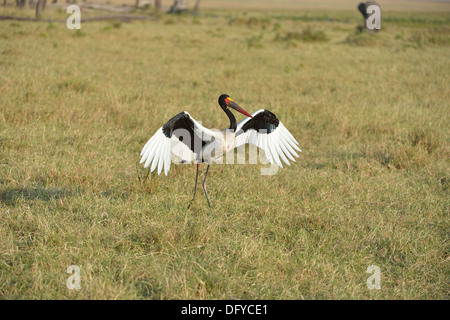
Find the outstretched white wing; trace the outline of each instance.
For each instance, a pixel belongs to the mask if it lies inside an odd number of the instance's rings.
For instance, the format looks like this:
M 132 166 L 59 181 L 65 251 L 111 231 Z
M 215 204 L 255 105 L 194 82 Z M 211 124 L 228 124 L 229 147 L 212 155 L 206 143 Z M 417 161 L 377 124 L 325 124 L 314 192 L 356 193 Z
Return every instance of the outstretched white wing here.
M 288 158 L 295 162 L 294 156 L 299 157 L 295 150 L 301 152 L 298 146 L 298 143 L 292 135 L 279 120 L 274 114 L 267 110 L 261 109 L 252 114 L 252 118 L 249 117 L 238 123 L 236 131 L 236 147 L 249 143 L 255 145 L 264 151 L 268 160 L 271 164 L 276 164 L 280 167 L 283 167 L 281 160 L 290 165 Z
M 172 118 L 158 130 L 144 146 L 140 154 L 142 157 L 139 163 L 145 163 L 143 167 L 148 167 L 151 163 L 151 173 L 158 167 L 158 175 L 164 170 L 165 175 L 167 175 L 173 158 L 183 162 L 190 162 L 198 160 L 201 155 L 201 151 L 203 146 L 207 141 L 211 141 L 215 134 L 215 132 L 200 125 L 195 119 L 190 116 L 188 112 L 185 111 L 178 114 Z

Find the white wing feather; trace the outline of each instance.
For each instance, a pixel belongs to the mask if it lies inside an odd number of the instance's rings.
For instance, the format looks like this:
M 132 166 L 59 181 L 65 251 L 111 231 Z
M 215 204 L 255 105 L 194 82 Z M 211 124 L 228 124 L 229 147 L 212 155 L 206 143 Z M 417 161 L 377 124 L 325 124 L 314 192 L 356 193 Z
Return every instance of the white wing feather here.
M 164 170 L 165 175 L 168 174 L 172 160 L 180 160 L 188 163 L 194 161 L 197 155 L 189 147 L 183 143 L 174 135 L 170 138 L 166 137 L 163 131 L 163 126 L 156 131 L 156 132 L 147 142 L 140 153 L 141 157 L 140 164 L 145 162 L 144 167 L 147 168 L 151 163 L 151 173 L 157 169 L 158 175 Z M 188 112 L 184 111 L 190 118 L 194 124 L 194 132 L 205 141 L 211 141 L 216 134 L 214 131 L 204 127 L 190 116 Z
M 280 121 L 276 129 L 270 133 L 262 133 L 258 132 L 254 129 L 250 129 L 243 133 L 238 134 L 242 127 L 252 118 L 248 117 L 237 124 L 236 148 L 247 143 L 251 143 L 264 150 L 266 157 L 271 164 L 275 164 L 283 168 L 281 160 L 290 166 L 289 160 L 296 162 L 294 158 L 299 156 L 294 150 L 301 151 L 298 147 L 298 143 L 292 135 Z M 253 118 L 258 114 L 265 111 L 265 109 L 261 109 L 252 114 Z

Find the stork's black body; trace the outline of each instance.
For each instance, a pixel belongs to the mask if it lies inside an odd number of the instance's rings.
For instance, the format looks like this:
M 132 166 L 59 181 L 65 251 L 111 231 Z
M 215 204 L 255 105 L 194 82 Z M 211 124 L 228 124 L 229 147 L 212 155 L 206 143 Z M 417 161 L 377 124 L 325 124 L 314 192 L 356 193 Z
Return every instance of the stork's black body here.
M 232 112 L 230 111 L 228 107 L 231 107 L 236 110 L 251 117 L 251 115 L 249 114 L 239 106 L 231 100 L 229 96 L 225 94 L 223 94 L 219 97 L 218 102 L 224 112 L 225 112 L 229 119 L 230 123 L 229 129 L 235 131 L 236 131 L 237 125 L 236 119 Z M 210 164 L 208 164 L 205 175 L 202 185 L 209 208 L 210 204 L 206 186 L 206 182 L 207 176 L 209 170 Z M 197 164 L 196 179 L 194 189 L 194 194 L 192 199 L 188 206 L 188 209 L 195 198 L 199 171 L 199 164 Z M 204 162 L 202 157 L 200 162 Z

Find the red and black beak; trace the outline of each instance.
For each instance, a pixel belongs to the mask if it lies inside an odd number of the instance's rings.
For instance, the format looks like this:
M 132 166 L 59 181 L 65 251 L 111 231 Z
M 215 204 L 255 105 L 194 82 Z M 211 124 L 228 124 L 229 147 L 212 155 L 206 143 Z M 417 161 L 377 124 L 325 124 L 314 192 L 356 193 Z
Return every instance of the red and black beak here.
M 229 107 L 247 116 L 252 118 L 252 115 L 250 114 L 241 107 L 230 98 L 226 98 L 225 100 L 227 107 Z

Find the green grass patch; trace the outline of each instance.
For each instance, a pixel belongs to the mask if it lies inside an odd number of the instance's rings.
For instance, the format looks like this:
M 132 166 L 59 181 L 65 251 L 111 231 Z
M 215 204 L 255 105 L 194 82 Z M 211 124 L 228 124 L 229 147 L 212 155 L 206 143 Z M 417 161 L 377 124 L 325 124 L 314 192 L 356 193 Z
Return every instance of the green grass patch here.
M 346 38 L 345 43 L 352 46 L 366 46 L 373 47 L 381 45 L 383 41 L 381 37 L 378 33 L 370 33 L 364 30 L 363 31 L 354 33 L 350 35 Z
M 275 37 L 275 41 L 286 42 L 291 45 L 299 42 L 304 42 L 313 43 L 318 42 L 318 43 L 330 41 L 324 31 L 320 30 L 316 30 L 310 27 L 306 27 L 302 32 L 287 32 L 284 34 L 277 33 Z
M 254 27 L 265 28 L 269 27 L 272 23 L 271 19 L 268 17 L 236 17 L 231 19 L 230 19 L 228 23 L 233 26 L 241 26 Z
M 417 48 L 421 48 L 429 46 L 450 46 L 450 28 L 446 27 L 444 28 L 430 28 L 423 30 L 419 30 L 413 33 L 409 39 L 410 42 L 414 44 Z

